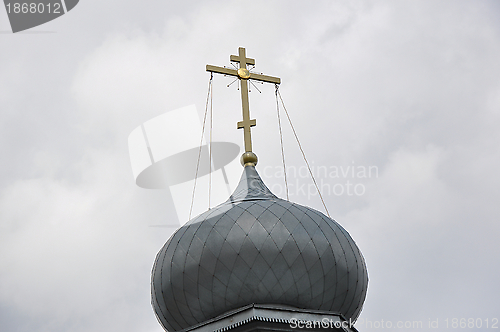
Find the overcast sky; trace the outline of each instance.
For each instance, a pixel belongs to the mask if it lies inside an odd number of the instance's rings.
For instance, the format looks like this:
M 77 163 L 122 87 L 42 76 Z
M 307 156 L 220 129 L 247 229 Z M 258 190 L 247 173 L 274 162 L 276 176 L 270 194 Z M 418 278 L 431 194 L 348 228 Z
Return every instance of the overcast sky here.
M 359 331 L 382 330 L 379 324 L 420 321 L 423 328 L 392 328 L 401 331 L 430 331 L 429 322 L 438 320 L 439 330 L 452 329 L 453 319 L 472 319 L 484 328 L 499 318 L 500 278 L 500 143 L 500 3 L 496 1 L 177 1 L 82 0 L 72 11 L 53 21 L 21 33 L 12 34 L 5 9 L 0 11 L 0 331 L 161 332 L 150 304 L 150 274 L 156 253 L 179 224 L 169 190 L 145 190 L 135 185 L 127 147 L 128 134 L 141 123 L 170 110 L 196 103 L 199 113 L 204 111 L 209 76 L 204 65 L 229 65 L 229 56 L 245 46 L 249 57 L 256 59 L 256 70 L 282 79 L 280 90 L 308 159 L 316 167 L 330 170 L 318 175 L 331 216 L 347 229 L 365 256 L 370 281 L 365 305 L 358 324 Z M 278 192 L 284 181 L 274 173 L 281 161 L 273 85 L 261 85 L 262 94 L 251 92 L 251 111 L 258 124 L 253 131 L 254 150 L 259 157 L 258 170 L 268 185 Z M 234 125 L 241 117 L 239 93 L 229 78 L 214 77 L 215 140 L 242 142 L 242 134 Z M 324 211 L 318 198 L 298 189 L 309 179 L 290 176 L 292 200 Z M 304 165 L 290 129 L 284 125 L 284 141 L 288 166 L 298 168 Z M 348 181 L 359 192 L 347 194 Z M 357 171 L 371 167 L 372 173 L 365 176 Z

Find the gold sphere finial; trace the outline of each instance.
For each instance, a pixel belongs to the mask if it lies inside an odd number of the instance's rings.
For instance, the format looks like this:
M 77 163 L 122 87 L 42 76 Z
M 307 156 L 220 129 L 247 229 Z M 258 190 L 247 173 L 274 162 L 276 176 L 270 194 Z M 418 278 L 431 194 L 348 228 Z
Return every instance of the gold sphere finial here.
M 243 79 L 247 79 L 250 78 L 251 73 L 250 75 L 249 69 L 248 71 L 246 68 L 239 68 L 237 71 L 238 76 Z
M 248 166 L 256 166 L 258 161 L 257 155 L 250 151 L 251 152 L 246 152 L 243 154 L 242 155 L 240 160 L 242 165 L 245 167 Z

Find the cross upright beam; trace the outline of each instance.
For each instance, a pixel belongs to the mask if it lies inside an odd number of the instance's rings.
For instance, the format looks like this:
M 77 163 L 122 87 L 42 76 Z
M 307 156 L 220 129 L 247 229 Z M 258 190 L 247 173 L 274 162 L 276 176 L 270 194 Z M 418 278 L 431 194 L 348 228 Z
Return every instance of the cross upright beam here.
M 238 51 L 238 55 L 230 55 L 230 61 L 239 63 L 239 67 L 237 70 L 229 68 L 220 67 L 209 65 L 205 66 L 207 71 L 236 77 L 240 80 L 241 86 L 241 93 L 243 120 L 237 123 L 237 128 L 239 129 L 243 128 L 244 134 L 245 152 L 252 152 L 251 132 L 251 128 L 257 124 L 255 119 L 250 120 L 248 90 L 248 79 L 253 80 L 277 84 L 281 83 L 280 78 L 260 74 L 252 73 L 247 69 L 247 65 L 255 65 L 255 60 L 251 58 L 247 58 L 245 48 L 240 47 Z

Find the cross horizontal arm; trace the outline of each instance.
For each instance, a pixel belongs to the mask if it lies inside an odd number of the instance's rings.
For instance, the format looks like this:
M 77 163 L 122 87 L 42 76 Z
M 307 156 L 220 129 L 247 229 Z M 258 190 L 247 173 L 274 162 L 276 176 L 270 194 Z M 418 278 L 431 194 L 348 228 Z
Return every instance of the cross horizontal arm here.
M 239 77 L 238 72 L 237 70 L 229 68 L 225 68 L 211 65 L 207 65 L 206 67 L 206 71 L 219 73 L 220 74 L 228 75 L 232 76 Z M 271 83 L 280 84 L 280 78 L 264 75 L 254 73 L 250 73 L 250 75 L 249 79 L 253 80 L 266 82 Z
M 264 75 L 254 73 L 250 73 L 250 77 L 249 79 L 253 80 L 266 82 L 271 83 L 280 84 L 280 78 Z
M 235 76 L 238 76 L 237 70 L 210 65 L 207 65 L 206 67 L 206 71 L 219 73 L 220 74 Z

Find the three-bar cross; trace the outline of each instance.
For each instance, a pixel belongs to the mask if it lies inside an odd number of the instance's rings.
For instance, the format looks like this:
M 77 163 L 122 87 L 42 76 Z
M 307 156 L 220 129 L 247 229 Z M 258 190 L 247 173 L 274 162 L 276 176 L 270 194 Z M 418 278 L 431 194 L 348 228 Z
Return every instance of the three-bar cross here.
M 246 57 L 245 48 L 239 47 L 239 55 L 230 55 L 230 61 L 235 62 L 239 62 L 240 65 L 238 70 L 210 65 L 205 66 L 207 71 L 237 77 L 241 83 L 241 95 L 242 105 L 243 121 L 237 122 L 237 129 L 243 128 L 244 132 L 245 152 L 252 152 L 251 132 L 250 128 L 256 125 L 256 120 L 254 119 L 250 120 L 248 90 L 248 79 L 271 83 L 280 84 L 280 78 L 263 75 L 249 72 L 246 65 L 255 65 L 255 60 Z

